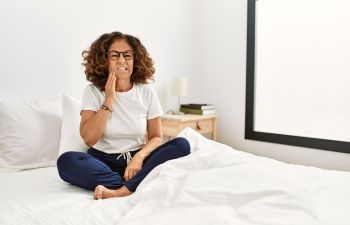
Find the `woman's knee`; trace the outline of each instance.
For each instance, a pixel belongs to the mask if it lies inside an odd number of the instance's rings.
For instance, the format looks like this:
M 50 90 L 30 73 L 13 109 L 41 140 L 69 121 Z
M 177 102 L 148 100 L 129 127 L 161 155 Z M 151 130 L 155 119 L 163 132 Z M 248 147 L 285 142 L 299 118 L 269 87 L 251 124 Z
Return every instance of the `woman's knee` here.
M 76 157 L 76 153 L 78 153 L 73 151 L 69 151 L 67 152 L 66 152 L 59 156 L 59 158 L 57 160 L 57 167 L 59 171 L 60 171 L 68 166 L 67 165 L 67 164 L 71 164 L 75 159 Z
M 190 154 L 190 145 L 187 139 L 186 139 L 182 137 L 176 137 L 178 138 L 174 138 L 173 141 L 174 141 L 173 144 L 176 145 L 176 149 L 184 155 L 184 156 Z
M 72 152 L 73 151 L 67 151 L 69 152 L 65 152 L 58 157 L 57 161 L 60 162 L 65 160 L 69 158 L 71 158 Z

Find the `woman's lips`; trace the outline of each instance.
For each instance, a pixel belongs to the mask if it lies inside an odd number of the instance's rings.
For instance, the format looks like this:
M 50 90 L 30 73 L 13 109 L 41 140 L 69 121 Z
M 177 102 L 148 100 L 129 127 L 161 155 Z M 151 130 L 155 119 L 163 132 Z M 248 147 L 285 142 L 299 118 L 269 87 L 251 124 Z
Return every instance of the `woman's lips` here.
M 128 69 L 125 67 L 117 67 L 116 71 L 119 72 L 126 72 Z

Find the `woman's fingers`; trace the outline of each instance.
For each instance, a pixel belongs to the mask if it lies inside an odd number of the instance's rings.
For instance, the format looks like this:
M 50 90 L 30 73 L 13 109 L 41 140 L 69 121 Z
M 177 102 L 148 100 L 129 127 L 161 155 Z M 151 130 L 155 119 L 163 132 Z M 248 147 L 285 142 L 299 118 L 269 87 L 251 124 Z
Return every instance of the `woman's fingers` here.
M 111 70 L 109 73 L 106 84 L 106 88 L 105 86 L 106 89 L 110 89 L 112 84 L 112 80 L 115 75 L 114 74 L 114 70 Z
M 109 73 L 105 87 L 106 98 L 110 98 L 114 99 L 115 95 L 116 79 L 116 75 L 115 70 L 111 69 Z
M 131 179 L 141 170 L 142 166 L 142 160 L 138 160 L 140 159 L 136 157 L 136 154 L 129 163 L 126 168 L 124 174 L 124 179 L 127 181 Z
M 134 176 L 135 171 L 133 170 L 132 169 L 129 173 L 128 179 L 131 180 Z
M 113 75 L 111 79 L 111 89 L 114 90 L 115 90 L 116 82 L 116 76 L 114 72 L 113 71 Z
M 140 171 L 139 169 L 131 168 L 126 168 L 124 176 L 124 179 L 127 181 L 131 179 Z
M 105 91 L 107 91 L 108 90 L 110 86 L 110 81 L 111 83 L 110 78 L 110 76 L 108 76 L 105 86 Z
M 124 178 L 127 182 L 129 179 L 129 171 L 128 167 L 127 167 L 124 174 Z

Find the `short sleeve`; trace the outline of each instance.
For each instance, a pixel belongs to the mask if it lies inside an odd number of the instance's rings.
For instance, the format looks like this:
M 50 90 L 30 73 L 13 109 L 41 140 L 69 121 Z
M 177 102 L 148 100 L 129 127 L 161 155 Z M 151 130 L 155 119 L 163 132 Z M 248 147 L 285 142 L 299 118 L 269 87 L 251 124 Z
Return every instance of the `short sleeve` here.
M 160 104 L 158 97 L 155 91 L 152 87 L 150 87 L 149 98 L 149 107 L 147 115 L 147 119 L 149 120 L 163 115 L 163 111 Z
M 89 110 L 96 111 L 96 113 L 99 109 L 99 106 L 97 97 L 94 93 L 92 89 L 93 88 L 92 85 L 88 85 L 85 89 L 83 95 L 81 108 L 81 112 L 83 110 Z

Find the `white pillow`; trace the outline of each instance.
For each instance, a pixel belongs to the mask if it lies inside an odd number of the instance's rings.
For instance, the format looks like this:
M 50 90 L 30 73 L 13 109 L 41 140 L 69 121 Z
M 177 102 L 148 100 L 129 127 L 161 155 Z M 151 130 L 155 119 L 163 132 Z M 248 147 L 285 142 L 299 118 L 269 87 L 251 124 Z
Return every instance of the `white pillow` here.
M 17 171 L 21 170 L 41 167 L 54 166 L 57 160 L 60 139 L 61 117 L 62 113 L 61 104 L 61 100 L 54 99 L 43 100 L 16 102 L 0 102 L 0 171 Z
M 59 150 L 59 155 L 65 152 L 70 151 L 79 151 L 86 152 L 89 147 L 86 145 L 80 135 L 80 130 L 79 132 L 80 124 L 80 115 L 81 99 L 64 94 L 62 97 L 62 108 L 63 112 L 61 132 L 61 138 Z

